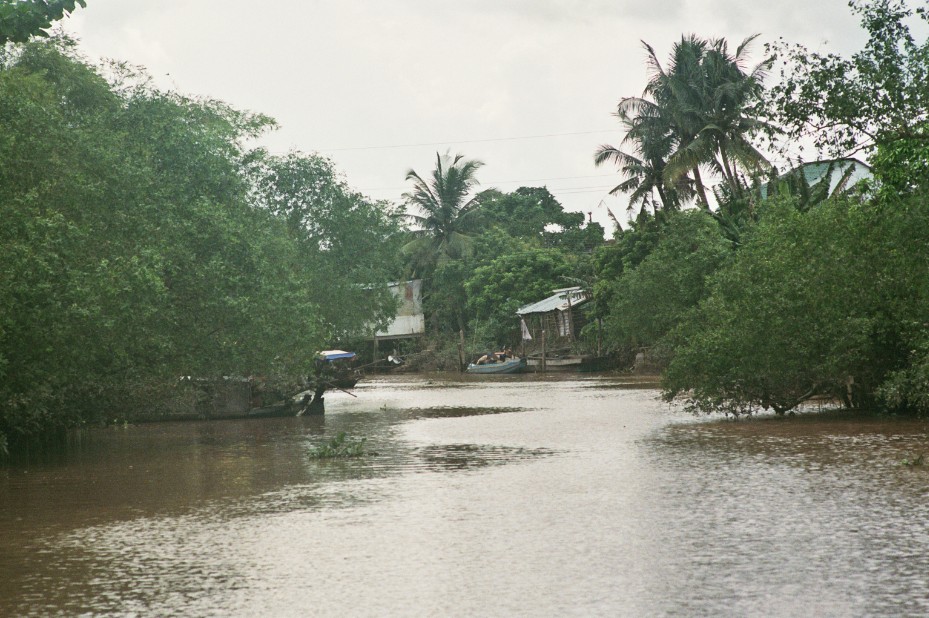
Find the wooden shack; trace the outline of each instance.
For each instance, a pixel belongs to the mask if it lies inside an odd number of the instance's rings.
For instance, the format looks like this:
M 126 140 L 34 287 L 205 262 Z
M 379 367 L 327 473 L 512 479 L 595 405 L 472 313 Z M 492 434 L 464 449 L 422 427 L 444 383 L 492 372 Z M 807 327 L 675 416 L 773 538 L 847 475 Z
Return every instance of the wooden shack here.
M 528 358 L 528 364 L 546 370 L 560 367 L 575 369 L 582 363 L 582 357 L 571 354 L 576 334 L 585 325 L 586 319 L 583 311 L 579 310 L 583 305 L 591 300 L 591 294 L 579 286 L 554 290 L 552 296 L 522 307 L 517 311 L 521 324 L 524 353 Z

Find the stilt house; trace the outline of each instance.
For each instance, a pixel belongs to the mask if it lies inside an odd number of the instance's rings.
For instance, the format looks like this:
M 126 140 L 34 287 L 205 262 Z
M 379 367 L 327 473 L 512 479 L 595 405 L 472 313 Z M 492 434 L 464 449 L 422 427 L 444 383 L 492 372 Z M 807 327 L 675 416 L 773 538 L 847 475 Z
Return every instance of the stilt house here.
M 585 319 L 584 312 L 577 310 L 591 299 L 590 293 L 580 287 L 561 288 L 553 291 L 553 295 L 543 300 L 523 306 L 517 312 L 521 319 L 522 336 L 524 345 L 527 351 L 541 350 L 543 346 L 550 351 L 569 351 L 577 333 L 584 325 Z

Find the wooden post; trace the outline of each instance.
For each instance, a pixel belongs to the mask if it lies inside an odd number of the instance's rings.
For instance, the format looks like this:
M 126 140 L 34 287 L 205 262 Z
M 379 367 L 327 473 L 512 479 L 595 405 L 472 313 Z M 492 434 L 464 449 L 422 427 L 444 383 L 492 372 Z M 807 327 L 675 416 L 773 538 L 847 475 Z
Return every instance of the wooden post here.
M 572 312 L 571 293 L 569 290 L 566 295 L 568 305 L 566 314 L 562 316 L 565 321 L 565 330 L 569 341 L 574 341 L 573 332 L 573 319 Z
M 378 339 L 376 335 L 374 336 L 373 347 L 373 355 L 372 362 L 377 362 L 378 360 Z
M 546 330 L 543 328 L 541 332 L 542 346 L 541 369 L 542 373 L 546 371 Z

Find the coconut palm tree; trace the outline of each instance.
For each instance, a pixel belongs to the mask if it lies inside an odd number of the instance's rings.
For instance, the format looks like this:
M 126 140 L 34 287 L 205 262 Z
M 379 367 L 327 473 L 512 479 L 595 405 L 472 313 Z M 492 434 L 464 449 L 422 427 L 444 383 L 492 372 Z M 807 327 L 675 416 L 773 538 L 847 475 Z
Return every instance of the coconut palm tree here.
M 454 261 L 471 255 L 474 234 L 479 224 L 477 214 L 481 202 L 480 195 L 472 193 L 478 182 L 474 174 L 484 164 L 476 160 L 467 160 L 460 154 L 453 156 L 436 154 L 436 164 L 429 178 L 425 179 L 412 169 L 407 172 L 406 179 L 413 182 L 412 189 L 404 195 L 407 205 L 418 212 L 407 214 L 415 229 L 411 233 L 414 238 L 402 248 L 409 260 L 413 276 L 426 278 L 428 282 L 424 289 L 424 303 L 429 305 L 435 327 L 452 322 L 463 332 L 466 322 L 463 310 L 465 297 L 463 286 L 464 274 Z
M 651 102 L 643 99 L 624 99 L 619 105 L 615 114 L 620 120 L 626 132 L 620 146 L 601 145 L 595 153 L 594 163 L 599 166 L 607 162 L 613 162 L 626 179 L 609 192 L 614 195 L 621 193 L 629 194 L 629 209 L 633 210 L 638 203 L 642 209 L 662 210 L 677 210 L 693 193 L 689 177 L 681 177 L 672 185 L 665 183 L 664 176 L 666 162 L 672 151 L 675 139 L 666 120 L 661 114 L 661 109 Z
M 643 41 L 647 54 L 646 62 L 651 76 L 644 92 L 653 99 L 676 142 L 664 167 L 673 160 L 675 173 L 664 172 L 667 181 L 682 175 L 677 171 L 683 169 L 692 174 L 697 195 L 704 206 L 708 205 L 705 188 L 699 166 L 706 158 L 706 153 L 698 153 L 694 145 L 698 124 L 696 113 L 699 105 L 692 86 L 699 81 L 699 60 L 703 55 L 705 42 L 692 36 L 673 46 L 669 70 L 665 71 L 652 47 Z
M 474 215 L 480 204 L 479 195 L 472 195 L 472 190 L 479 184 L 474 174 L 484 164 L 476 160 L 467 160 L 460 154 L 453 156 L 436 153 L 436 165 L 428 181 L 411 168 L 407 173 L 406 180 L 413 180 L 413 188 L 403 196 L 408 204 L 420 212 L 407 215 L 416 228 L 412 233 L 416 238 L 404 247 L 404 251 L 411 255 L 418 256 L 419 267 L 434 266 L 448 260 L 466 256 L 470 250 L 476 219 Z
M 619 103 L 617 114 L 627 131 L 623 144 L 632 146 L 637 157 L 609 147 L 600 147 L 594 160 L 613 160 L 628 178 L 615 191 L 631 192 L 636 199 L 643 199 L 643 193 L 675 191 L 679 199 L 687 200 L 695 193 L 701 206 L 710 209 L 703 172 L 721 177 L 732 194 L 742 194 L 744 186 L 739 173 L 744 172 L 754 175 L 771 166 L 748 139 L 755 131 L 768 127 L 751 112 L 751 105 L 761 95 L 762 81 L 772 60 L 768 59 L 746 71 L 746 53 L 755 36 L 747 38 L 732 56 L 724 39 L 707 40 L 691 35 L 674 44 L 667 68 L 663 67 L 652 47 L 644 42 L 650 78 L 642 96 L 625 98 Z M 652 177 L 659 172 L 661 179 Z
M 644 43 L 648 54 L 648 64 L 653 74 L 645 91 L 665 113 L 678 140 L 675 150 L 666 163 L 665 173 L 669 182 L 691 173 L 702 205 L 709 207 L 700 168 L 705 167 L 721 177 L 733 194 L 741 194 L 745 189 L 739 178 L 740 169 L 754 176 L 769 168 L 770 164 L 748 139 L 753 133 L 769 126 L 750 113 L 750 105 L 761 96 L 762 82 L 773 59 L 765 59 L 746 72 L 746 58 L 750 45 L 758 35 L 750 36 L 739 45 L 734 56 L 730 54 L 725 38 L 705 40 L 690 34 L 673 46 L 668 69 L 663 69 L 652 47 Z
M 715 145 L 717 156 L 725 182 L 734 191 L 744 193 L 747 187 L 740 182 L 739 170 L 746 172 L 749 176 L 756 177 L 771 169 L 771 163 L 754 147 L 749 138 L 761 131 L 773 131 L 774 127 L 760 119 L 752 106 L 761 100 L 764 80 L 773 60 L 769 57 L 746 72 L 746 59 L 747 51 L 757 35 L 745 39 L 738 47 L 734 56 L 729 54 L 725 39 L 713 40 L 704 60 L 708 83 L 711 87 L 707 93 L 700 135 Z

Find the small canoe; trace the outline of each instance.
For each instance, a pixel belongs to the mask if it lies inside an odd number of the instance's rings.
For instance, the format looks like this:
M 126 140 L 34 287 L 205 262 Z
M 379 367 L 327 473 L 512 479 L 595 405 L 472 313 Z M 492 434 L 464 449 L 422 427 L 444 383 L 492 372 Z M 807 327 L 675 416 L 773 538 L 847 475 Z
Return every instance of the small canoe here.
M 526 359 L 522 358 L 513 358 L 500 362 L 483 364 L 479 365 L 474 363 L 468 364 L 467 373 L 478 374 L 496 374 L 517 373 L 523 371 L 526 366 Z

